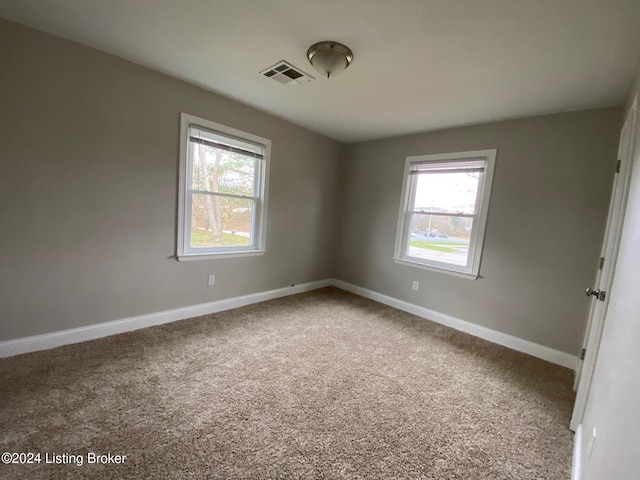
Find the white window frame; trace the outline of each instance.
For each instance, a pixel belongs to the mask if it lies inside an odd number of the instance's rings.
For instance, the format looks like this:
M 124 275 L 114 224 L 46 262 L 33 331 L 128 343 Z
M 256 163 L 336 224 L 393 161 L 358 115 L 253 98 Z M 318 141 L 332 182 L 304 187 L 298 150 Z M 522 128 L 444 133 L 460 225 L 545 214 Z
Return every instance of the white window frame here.
M 470 279 L 478 279 L 488 212 L 497 149 L 484 150 L 412 156 L 406 157 L 403 181 L 402 194 L 398 219 L 394 257 L 394 261 L 399 264 L 458 276 Z M 464 162 L 471 160 L 485 159 L 485 169 L 478 186 L 475 212 L 470 216 L 474 219 L 470 240 L 467 265 L 463 266 L 427 259 L 409 256 L 408 251 L 411 238 L 411 218 L 417 180 L 417 175 L 411 174 L 412 168 L 415 164 Z
M 205 259 L 262 255 L 266 250 L 267 195 L 271 146 L 271 140 L 185 113 L 183 112 L 180 119 L 179 187 L 178 198 L 177 255 L 178 261 Z M 202 129 L 227 138 L 233 144 L 234 138 L 238 141 L 258 145 L 263 148 L 263 158 L 257 160 L 256 173 L 254 179 L 254 194 L 255 206 L 252 218 L 252 245 L 244 246 L 202 247 L 194 248 L 190 246 L 191 226 L 192 190 L 192 172 L 191 159 L 189 153 L 189 130 L 191 126 Z

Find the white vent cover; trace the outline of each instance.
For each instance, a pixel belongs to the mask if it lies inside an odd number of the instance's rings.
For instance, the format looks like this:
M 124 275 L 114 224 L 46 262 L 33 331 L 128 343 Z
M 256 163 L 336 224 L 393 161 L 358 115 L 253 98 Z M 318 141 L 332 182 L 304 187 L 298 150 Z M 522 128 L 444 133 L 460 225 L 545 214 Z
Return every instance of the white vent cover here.
M 263 75 L 285 85 L 299 85 L 315 79 L 313 77 L 294 66 L 283 60 L 260 72 Z

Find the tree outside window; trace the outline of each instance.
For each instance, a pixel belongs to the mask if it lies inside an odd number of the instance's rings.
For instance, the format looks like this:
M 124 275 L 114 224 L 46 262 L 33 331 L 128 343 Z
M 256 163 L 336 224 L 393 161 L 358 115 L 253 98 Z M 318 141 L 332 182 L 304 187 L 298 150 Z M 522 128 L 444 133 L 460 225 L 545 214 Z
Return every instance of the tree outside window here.
M 228 254 L 264 250 L 264 213 L 266 198 L 266 177 L 268 162 L 269 141 L 217 124 L 183 114 L 183 150 L 181 154 L 181 169 L 184 173 L 181 194 L 181 211 L 183 215 L 180 221 L 179 256 L 184 255 Z

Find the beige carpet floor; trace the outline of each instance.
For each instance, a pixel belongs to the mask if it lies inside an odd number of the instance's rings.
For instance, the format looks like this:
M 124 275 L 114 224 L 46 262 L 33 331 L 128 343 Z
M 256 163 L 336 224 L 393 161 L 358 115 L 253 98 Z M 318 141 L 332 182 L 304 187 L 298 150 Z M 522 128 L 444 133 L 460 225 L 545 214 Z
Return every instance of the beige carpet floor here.
M 74 478 L 97 479 L 181 479 L 202 478 L 241 479 L 350 478 L 385 479 L 569 479 L 572 434 L 568 428 L 573 400 L 571 371 L 490 343 L 334 288 L 328 288 L 189 320 L 66 347 L 0 360 L 0 436 L 3 452 L 41 452 L 41 464 L 0 465 L 0 478 L 14 479 Z M 126 455 L 124 464 L 87 464 L 88 453 Z M 47 464 L 45 459 L 64 461 L 64 454 L 79 455 L 83 462 Z

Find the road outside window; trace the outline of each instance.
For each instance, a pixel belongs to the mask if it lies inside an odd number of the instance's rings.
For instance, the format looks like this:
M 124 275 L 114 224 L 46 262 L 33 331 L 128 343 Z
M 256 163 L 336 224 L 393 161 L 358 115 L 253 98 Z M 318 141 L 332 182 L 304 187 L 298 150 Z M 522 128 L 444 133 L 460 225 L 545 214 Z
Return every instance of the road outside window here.
M 488 207 L 490 189 L 496 150 L 482 151 L 408 157 L 405 166 L 405 176 L 396 245 L 396 262 L 476 278 L 478 274 Z

